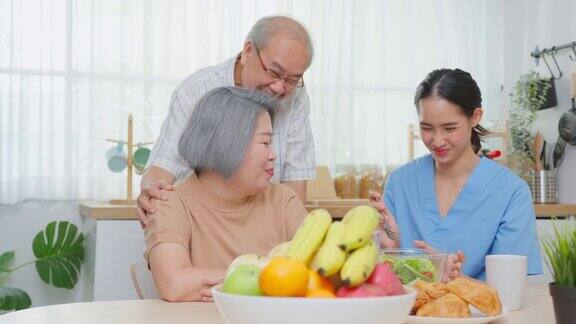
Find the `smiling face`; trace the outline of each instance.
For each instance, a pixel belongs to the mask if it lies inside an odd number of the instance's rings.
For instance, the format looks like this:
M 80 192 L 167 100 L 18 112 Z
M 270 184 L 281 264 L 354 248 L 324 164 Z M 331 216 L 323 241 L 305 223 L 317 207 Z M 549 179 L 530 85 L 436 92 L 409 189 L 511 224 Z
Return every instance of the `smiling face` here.
M 437 96 L 430 96 L 420 101 L 418 112 L 420 123 L 420 133 L 423 141 L 437 163 L 444 163 L 449 164 L 457 160 L 466 153 L 473 152 L 471 141 L 472 132 L 474 127 L 479 124 L 482 116 L 482 109 L 476 109 L 471 117 L 467 117 L 462 111 L 461 107 L 447 100 Z
M 270 179 L 274 174 L 274 166 L 275 154 L 272 145 L 272 125 L 270 116 L 267 112 L 263 112 L 259 116 L 256 122 L 254 133 L 245 153 L 244 158 L 237 171 L 228 181 L 233 186 L 240 189 L 247 195 L 254 195 L 266 189 L 270 183 Z
M 258 48 L 251 42 L 246 42 L 244 46 L 241 58 L 242 70 L 240 74 L 241 83 L 242 87 L 261 89 L 270 95 L 280 100 L 285 99 L 291 95 L 297 86 L 286 81 L 286 79 L 300 79 L 303 75 L 308 66 L 310 53 L 305 42 L 296 40 L 283 34 L 278 34 L 270 39 L 263 48 Z M 271 74 L 280 75 L 285 78 L 273 78 Z M 267 73 L 266 70 L 272 71 Z

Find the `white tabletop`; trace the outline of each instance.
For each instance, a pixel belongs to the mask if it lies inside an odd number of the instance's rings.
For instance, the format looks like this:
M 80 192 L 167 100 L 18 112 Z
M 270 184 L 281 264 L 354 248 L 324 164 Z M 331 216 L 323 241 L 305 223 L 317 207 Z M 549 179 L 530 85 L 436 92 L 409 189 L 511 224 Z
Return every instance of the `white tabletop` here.
M 0 324 L 41 323 L 75 324 L 80 323 L 168 323 L 225 324 L 224 320 L 220 315 L 214 303 L 170 303 L 159 300 L 123 300 L 117 301 L 74 303 L 40 307 L 14 312 L 0 316 Z M 524 308 L 520 311 L 510 312 L 507 318 L 497 322 L 511 324 L 554 323 L 554 315 L 551 297 L 549 295 L 547 285 L 539 285 L 535 286 L 528 286 L 526 296 Z

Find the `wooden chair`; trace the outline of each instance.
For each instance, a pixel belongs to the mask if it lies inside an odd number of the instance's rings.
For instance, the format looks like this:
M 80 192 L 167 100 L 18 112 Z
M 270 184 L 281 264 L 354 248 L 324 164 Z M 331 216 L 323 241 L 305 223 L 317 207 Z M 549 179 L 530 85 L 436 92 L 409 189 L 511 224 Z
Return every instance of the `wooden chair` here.
M 132 264 L 130 268 L 131 278 L 136 292 L 139 299 L 155 299 L 160 297 L 156 288 L 154 282 L 152 275 L 145 262 L 137 262 L 139 263 Z
M 509 145 L 509 132 L 508 123 L 509 122 L 505 121 L 503 129 L 491 132 L 485 137 L 490 138 L 501 138 L 502 143 L 500 149 L 502 155 L 496 161 L 508 166 L 508 162 L 509 156 L 508 157 Z M 408 124 L 408 161 L 412 161 L 414 158 L 414 153 L 415 147 L 414 142 L 421 139 L 420 135 L 417 129 L 414 124 Z

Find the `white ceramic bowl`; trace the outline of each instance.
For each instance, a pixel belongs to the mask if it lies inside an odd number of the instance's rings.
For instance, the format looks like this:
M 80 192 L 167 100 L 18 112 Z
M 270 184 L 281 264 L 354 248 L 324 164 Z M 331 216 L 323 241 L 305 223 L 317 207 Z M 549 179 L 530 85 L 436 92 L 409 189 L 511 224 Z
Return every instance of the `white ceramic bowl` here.
M 324 323 L 331 324 L 402 324 L 409 314 L 417 293 L 411 288 L 406 286 L 407 294 L 396 296 L 357 298 L 294 298 L 234 295 L 222 292 L 222 284 L 212 288 L 213 297 L 220 312 L 229 324 L 320 324 Z

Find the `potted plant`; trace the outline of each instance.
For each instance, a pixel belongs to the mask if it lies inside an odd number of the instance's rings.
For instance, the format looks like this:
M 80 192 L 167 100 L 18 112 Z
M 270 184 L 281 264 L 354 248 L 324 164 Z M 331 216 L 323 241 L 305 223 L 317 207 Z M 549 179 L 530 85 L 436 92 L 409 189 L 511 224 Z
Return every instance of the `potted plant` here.
M 554 107 L 558 105 L 558 104 L 555 85 L 555 79 L 553 78 L 546 78 L 539 83 L 540 90 L 538 91 L 543 91 L 545 94 L 545 99 L 544 103 L 540 109 L 545 109 Z
M 508 111 L 509 115 L 509 119 L 511 146 L 510 156 L 512 161 L 510 166 L 525 180 L 530 184 L 530 172 L 533 168 L 533 161 L 531 155 L 531 150 L 533 138 L 531 134 L 537 116 L 537 112 L 549 105 L 548 93 L 551 88 L 550 80 L 533 71 L 529 71 L 531 72 L 521 75 L 515 84 L 511 96 L 511 104 Z
M 542 244 L 543 249 L 546 255 L 546 261 L 549 268 L 553 275 L 554 282 L 550 283 L 549 287 L 553 302 L 557 324 L 571 324 L 576 323 L 576 227 L 567 225 L 563 228 L 558 229 L 554 223 L 554 232 L 543 235 Z
M 52 222 L 47 225 L 44 231 L 39 232 L 35 237 L 32 244 L 33 253 L 36 259 L 15 267 L 11 267 L 15 254 L 14 250 L 0 254 L 0 314 L 5 311 L 25 309 L 31 307 L 31 297 L 23 290 L 3 285 L 15 271 L 33 263 L 41 280 L 58 288 L 72 289 L 79 279 L 80 267 L 84 260 L 84 243 L 85 237 L 83 233 L 79 233 L 76 225 L 64 221 L 62 222 Z

